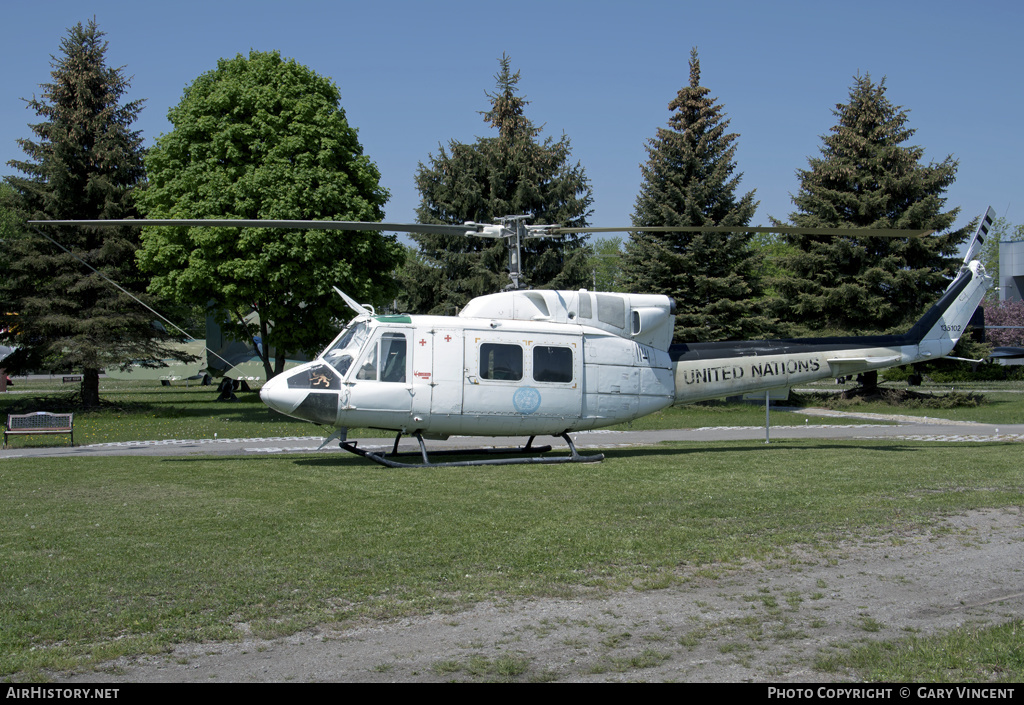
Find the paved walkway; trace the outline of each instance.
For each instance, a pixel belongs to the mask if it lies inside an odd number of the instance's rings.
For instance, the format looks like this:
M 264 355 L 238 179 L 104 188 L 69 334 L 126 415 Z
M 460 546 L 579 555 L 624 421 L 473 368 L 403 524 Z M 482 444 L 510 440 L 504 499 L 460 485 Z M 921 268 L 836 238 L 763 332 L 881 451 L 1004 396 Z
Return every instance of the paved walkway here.
M 805 416 L 805 425 L 771 426 L 768 433 L 768 442 L 800 438 L 825 439 L 893 439 L 950 442 L 1024 442 L 1024 424 L 1002 426 L 905 415 L 854 414 L 818 409 L 788 410 Z M 140 456 L 229 455 L 268 453 L 345 453 L 335 441 L 318 451 L 324 439 L 320 437 L 279 437 L 273 438 L 137 441 L 86 445 L 18 448 L 18 438 L 12 441 L 13 446 L 0 452 L 0 460 L 41 457 Z M 667 441 L 766 440 L 765 426 L 743 427 L 713 427 L 651 431 L 623 431 L 597 430 L 571 434 L 579 450 L 651 445 Z M 439 450 L 443 448 L 504 447 L 526 444 L 526 437 L 508 438 L 455 436 L 446 441 L 427 441 L 428 450 Z M 361 448 L 391 450 L 393 440 L 377 438 L 357 440 Z M 415 438 L 403 438 L 400 449 L 404 451 L 419 451 Z M 556 451 L 565 448 L 562 439 L 554 438 L 549 440 Z M 821 423 L 823 418 L 847 423 Z M 547 439 L 539 437 L 537 443 L 549 443 Z M 773 410 L 772 414 L 788 412 Z

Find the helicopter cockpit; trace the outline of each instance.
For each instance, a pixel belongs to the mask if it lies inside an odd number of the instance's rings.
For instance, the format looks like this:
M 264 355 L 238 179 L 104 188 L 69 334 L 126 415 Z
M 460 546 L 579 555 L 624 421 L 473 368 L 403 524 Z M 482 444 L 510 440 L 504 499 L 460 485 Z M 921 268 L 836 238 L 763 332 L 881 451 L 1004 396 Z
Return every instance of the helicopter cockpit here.
M 369 321 L 356 319 L 317 357 L 335 369 L 342 379 L 347 376 L 354 360 L 360 360 L 352 380 L 392 382 L 405 382 L 407 353 L 406 336 L 399 332 L 384 332 L 367 347 L 367 343 L 375 330 Z
M 261 395 L 265 403 L 283 413 L 318 423 L 335 424 L 340 409 L 359 414 L 363 424 L 390 424 L 394 415 L 409 417 L 412 395 L 407 391 L 411 356 L 407 328 L 392 325 L 373 316 L 358 316 L 312 361 L 290 370 L 280 381 L 274 379 L 264 385 Z
M 362 320 L 357 318 L 338 335 L 335 339 L 318 357 L 331 366 L 342 376 L 346 375 L 353 361 L 371 334 L 371 328 L 368 321 Z

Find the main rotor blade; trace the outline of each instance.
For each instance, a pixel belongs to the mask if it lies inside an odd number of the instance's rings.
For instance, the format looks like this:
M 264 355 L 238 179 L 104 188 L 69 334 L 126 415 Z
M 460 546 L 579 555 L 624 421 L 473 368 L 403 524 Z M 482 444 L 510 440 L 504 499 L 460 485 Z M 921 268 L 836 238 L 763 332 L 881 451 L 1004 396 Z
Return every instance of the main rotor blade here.
M 481 232 L 485 226 L 475 223 L 454 225 L 410 224 L 349 221 L 230 219 L 112 219 L 108 220 L 37 220 L 28 222 L 39 225 L 67 225 L 101 227 L 133 226 L 148 227 L 217 227 L 266 228 L 357 231 L 365 230 L 453 235 L 464 235 L 468 232 Z
M 209 219 L 112 219 L 108 220 L 35 220 L 28 223 L 40 225 L 66 225 L 104 227 L 130 226 L 151 227 L 237 227 L 355 231 L 365 230 L 453 235 L 477 234 L 490 237 L 500 237 L 504 232 L 501 226 L 471 222 L 458 225 L 391 223 L 348 221 L 314 220 Z M 919 238 L 935 234 L 935 230 L 846 228 L 816 228 L 752 226 L 658 226 L 584 227 L 546 226 L 527 226 L 528 236 L 541 232 L 547 235 L 560 235 L 574 233 L 655 232 L 752 232 L 803 235 L 817 235 L 863 237 Z
M 934 234 L 936 230 L 841 228 L 815 228 L 748 226 L 642 226 L 635 227 L 590 228 L 554 227 L 546 231 L 552 234 L 583 233 L 641 232 L 751 232 L 805 235 L 822 235 L 864 237 L 872 236 L 879 237 L 918 238 Z

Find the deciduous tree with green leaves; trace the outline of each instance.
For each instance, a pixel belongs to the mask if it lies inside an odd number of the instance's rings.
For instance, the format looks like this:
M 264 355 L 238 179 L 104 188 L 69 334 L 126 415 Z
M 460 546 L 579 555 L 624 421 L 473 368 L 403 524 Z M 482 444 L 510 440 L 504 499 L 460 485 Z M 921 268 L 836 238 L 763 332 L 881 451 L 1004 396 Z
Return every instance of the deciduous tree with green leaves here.
M 623 258 L 623 239 L 617 235 L 611 237 L 593 238 L 588 245 L 591 254 L 589 267 L 591 274 L 591 285 L 595 291 L 626 292 L 623 280 L 622 262 Z
M 763 294 L 757 277 L 759 256 L 746 233 L 640 231 L 629 236 L 623 264 L 626 288 L 635 292 L 667 294 L 677 302 L 675 342 L 694 342 L 763 337 L 773 324 L 756 300 Z M 689 82 L 667 106 L 672 113 L 666 128 L 660 128 L 647 145 L 648 161 L 641 167 L 643 179 L 633 216 L 633 226 L 748 226 L 757 206 L 753 191 L 738 196 L 737 191 L 741 175 L 736 170 L 737 134 L 727 132 L 729 123 L 720 104 L 700 82 L 700 65 L 696 49 L 691 50 Z
M 40 366 L 48 369 L 82 371 L 81 403 L 88 407 L 99 405 L 99 374 L 102 368 L 125 365 L 136 359 L 159 359 L 171 353 L 162 345 L 163 336 L 153 325 L 153 315 L 107 281 L 112 279 L 129 291 L 145 289 L 134 261 L 139 239 L 137 228 L 42 227 L 38 230 L 67 248 L 26 229 L 4 243 L 7 272 L 1 283 L 5 312 L 15 313 L 18 351 L 5 362 L 10 369 Z M 28 158 L 8 163 L 25 175 L 7 177 L 9 207 L 26 219 L 116 219 L 135 216 L 134 194 L 144 179 L 142 136 L 131 128 L 142 107 L 142 100 L 123 102 L 130 85 L 122 70 L 106 66 L 107 43 L 94 20 L 69 29 L 52 64 L 52 81 L 41 85 L 41 95 L 26 102 L 41 120 L 30 126 L 35 138 L 18 140 Z
M 798 210 L 790 215 L 791 224 L 802 227 L 934 229 L 937 236 L 918 238 L 791 236 L 792 247 L 783 264 L 786 272 L 776 283 L 785 303 L 785 315 L 804 327 L 807 333 L 861 334 L 906 328 L 935 302 L 959 267 L 958 247 L 968 236 L 973 226 L 950 231 L 960 209 L 945 210 L 945 191 L 954 181 L 958 163 L 950 156 L 938 163 L 922 164 L 924 149 L 906 144 L 915 132 L 908 125 L 908 112 L 888 101 L 884 79 L 876 83 L 868 75 L 855 77 L 847 103 L 836 105 L 837 123 L 823 139 L 820 157 L 809 159 L 809 169 L 799 171 L 800 190 L 793 200 Z
M 145 158 L 151 183 L 140 199 L 140 208 L 149 218 L 211 218 L 381 221 L 388 193 L 379 183 L 380 173 L 363 150 L 341 107 L 339 90 L 330 80 L 275 52 L 254 52 L 219 61 L 217 68 L 198 77 L 186 90 L 181 102 L 168 112 L 174 129 L 158 139 Z M 397 288 L 390 274 L 405 257 L 394 236 L 373 232 L 343 232 L 257 228 L 202 228 L 146 228 L 139 259 L 143 269 L 154 274 L 151 289 L 185 303 L 208 304 L 236 340 L 261 338 L 260 352 L 268 378 L 282 371 L 288 354 L 317 352 L 352 313 L 332 289 L 336 285 L 358 301 L 389 302 Z M 259 325 L 245 323 L 244 318 L 254 309 L 259 315 Z
M 455 224 L 471 221 L 488 223 L 505 216 L 529 215 L 531 224 L 585 225 L 593 195 L 582 165 L 572 163 L 569 137 L 539 139 L 541 131 L 523 113 L 528 102 L 518 93 L 519 72 L 512 73 L 510 57 L 502 56 L 495 92 L 487 94 L 491 108 L 483 114 L 486 122 L 498 131 L 495 137 L 478 138 L 472 145 L 453 140 L 418 168 L 415 181 L 422 199 L 416 215 L 423 224 Z M 452 314 L 475 296 L 492 293 L 507 287 L 507 256 L 503 241 L 457 236 L 414 234 L 420 256 L 409 265 L 404 281 L 410 302 L 415 303 L 417 312 Z M 560 239 L 531 239 L 524 244 L 522 269 L 525 282 L 533 288 L 579 288 L 589 281 L 588 256 L 584 237 L 568 235 Z

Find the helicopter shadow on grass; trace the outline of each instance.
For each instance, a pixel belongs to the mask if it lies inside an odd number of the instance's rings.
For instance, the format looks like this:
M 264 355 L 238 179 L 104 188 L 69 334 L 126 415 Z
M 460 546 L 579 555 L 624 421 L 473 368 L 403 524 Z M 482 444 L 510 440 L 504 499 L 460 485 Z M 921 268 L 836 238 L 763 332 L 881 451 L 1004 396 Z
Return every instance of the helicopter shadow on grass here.
M 921 451 L 919 447 L 903 445 L 898 443 L 866 444 L 851 441 L 848 445 L 831 441 L 816 442 L 804 440 L 797 444 L 781 440 L 768 443 L 761 441 L 733 441 L 726 445 L 707 445 L 699 447 L 667 447 L 651 446 L 628 448 L 605 449 L 606 459 L 625 458 L 641 459 L 646 458 L 656 458 L 714 453 L 736 453 L 786 451 L 827 451 L 848 452 L 853 448 L 873 451 L 892 452 L 902 452 Z
M 893 442 L 866 444 L 852 441 L 847 444 L 824 440 L 817 442 L 810 440 L 804 440 L 794 443 L 783 440 L 766 443 L 753 440 L 749 441 L 733 441 L 722 444 L 710 444 L 698 446 L 689 445 L 672 447 L 663 445 L 604 449 L 606 460 L 630 460 L 683 458 L 708 454 L 738 454 L 784 452 L 817 452 L 824 451 L 847 452 L 854 448 L 870 451 L 891 453 L 918 452 L 921 448 Z

